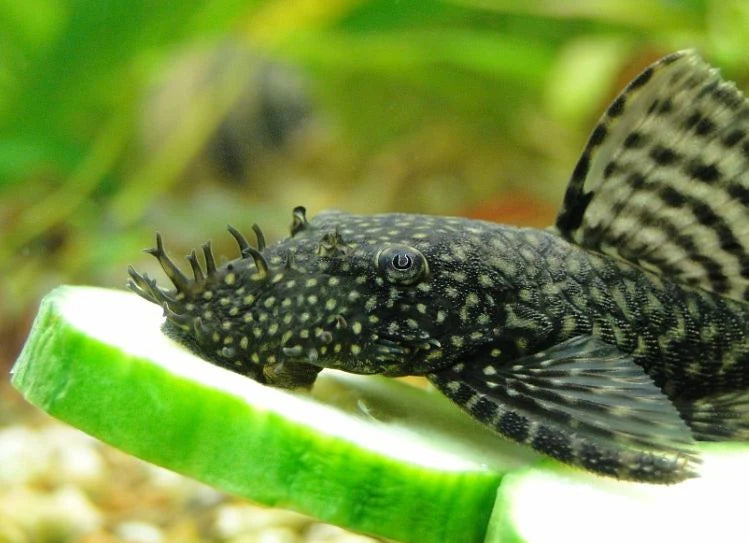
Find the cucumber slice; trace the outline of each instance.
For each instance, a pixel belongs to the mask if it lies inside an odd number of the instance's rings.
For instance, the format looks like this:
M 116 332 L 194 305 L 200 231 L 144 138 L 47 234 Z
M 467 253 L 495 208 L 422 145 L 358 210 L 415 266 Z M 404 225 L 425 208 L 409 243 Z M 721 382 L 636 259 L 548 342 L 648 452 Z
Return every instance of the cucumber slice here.
M 406 542 L 482 542 L 500 481 L 506 471 L 526 464 L 536 456 L 491 434 L 436 393 L 419 390 L 396 381 L 324 371 L 311 393 L 295 393 L 264 386 L 197 358 L 160 333 L 161 309 L 127 292 L 86 287 L 59 287 L 44 298 L 29 338 L 13 370 L 12 384 L 31 402 L 52 415 L 138 457 L 261 503 L 293 509 L 351 529 Z
M 549 541 L 573 541 L 577 543 L 630 543 L 640 541 L 676 541 L 680 543 L 718 541 L 722 543 L 745 542 L 747 538 L 744 489 L 749 488 L 749 451 L 746 444 L 726 443 L 703 443 L 699 447 L 702 455 L 701 476 L 672 486 L 639 484 L 606 479 L 548 461 L 549 469 L 522 469 L 507 475 L 503 480 L 487 534 L 486 542 L 521 543 L 545 543 Z

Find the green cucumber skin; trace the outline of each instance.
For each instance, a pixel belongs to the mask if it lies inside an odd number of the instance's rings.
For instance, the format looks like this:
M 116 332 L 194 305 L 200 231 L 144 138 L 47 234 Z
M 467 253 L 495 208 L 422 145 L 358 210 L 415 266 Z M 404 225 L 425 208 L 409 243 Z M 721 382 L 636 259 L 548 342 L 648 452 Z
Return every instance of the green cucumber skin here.
M 341 469 L 340 455 L 332 462 L 328 460 L 327 447 L 314 432 L 302 426 L 291 424 L 273 413 L 253 410 L 242 400 L 173 375 L 146 360 L 131 356 L 125 363 L 107 364 L 107 360 L 127 357 L 119 350 L 92 339 L 60 319 L 58 304 L 65 291 L 62 287 L 44 299 L 28 340 L 14 368 L 12 383 L 29 401 L 54 416 L 129 453 L 153 463 L 196 478 L 208 484 L 267 505 L 287 507 L 351 529 L 401 541 L 419 543 L 482 542 L 502 475 L 492 471 L 464 473 L 447 489 L 434 470 L 397 463 L 333 437 L 336 447 L 349 446 L 353 457 L 345 466 L 356 469 L 356 480 L 343 485 L 334 474 Z M 207 427 L 206 421 L 221 421 L 220 441 L 199 431 Z M 379 482 L 386 471 L 392 485 L 385 494 Z M 262 425 L 276 426 L 269 442 Z M 139 417 L 137 427 L 130 419 L 134 412 Z M 118 385 L 125 378 L 130 388 Z M 397 485 L 391 482 L 398 472 Z

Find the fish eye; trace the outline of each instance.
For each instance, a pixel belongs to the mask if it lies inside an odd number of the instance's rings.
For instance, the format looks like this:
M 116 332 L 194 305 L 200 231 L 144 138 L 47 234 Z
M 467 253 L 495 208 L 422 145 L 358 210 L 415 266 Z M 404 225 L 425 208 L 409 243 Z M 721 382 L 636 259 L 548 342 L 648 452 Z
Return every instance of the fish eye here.
M 423 254 L 414 248 L 407 246 L 390 246 L 382 249 L 378 252 L 375 258 L 376 264 L 379 271 L 389 282 L 404 285 L 412 284 L 425 277 L 428 272 L 428 264 Z

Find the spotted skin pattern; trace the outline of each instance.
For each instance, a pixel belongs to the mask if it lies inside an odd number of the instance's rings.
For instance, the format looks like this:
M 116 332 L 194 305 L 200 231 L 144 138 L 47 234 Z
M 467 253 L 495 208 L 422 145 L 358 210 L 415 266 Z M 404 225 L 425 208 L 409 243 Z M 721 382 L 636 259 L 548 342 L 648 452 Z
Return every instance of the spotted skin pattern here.
M 595 155 L 606 136 L 594 132 L 573 178 L 555 229 L 539 230 L 457 218 L 407 214 L 356 215 L 324 211 L 308 222 L 304 208 L 294 209 L 291 236 L 269 247 L 256 225 L 257 248 L 231 227 L 241 256 L 217 267 L 210 244 L 203 245 L 203 265 L 194 251 L 188 257 L 193 277 L 186 277 L 166 254 L 159 235 L 153 253 L 174 285 L 174 290 L 162 289 L 153 280 L 130 269 L 130 289 L 165 308 L 165 332 L 209 361 L 270 385 L 291 388 L 312 386 L 321 368 L 332 368 L 362 374 L 423 375 L 454 402 L 495 431 L 560 460 L 605 475 L 646 482 L 673 483 L 695 475 L 699 460 L 693 441 L 749 439 L 749 315 L 740 274 L 724 263 L 739 257 L 740 245 L 723 244 L 714 257 L 724 280 L 714 274 L 703 281 L 685 261 L 667 260 L 668 275 L 650 250 L 647 262 L 622 256 L 633 248 L 622 242 L 619 253 L 606 235 L 597 193 L 604 193 L 607 185 L 589 180 L 590 167 L 605 160 Z M 610 118 L 634 90 L 645 87 L 652 74 L 632 83 L 602 119 L 610 136 L 620 139 Z M 681 52 L 647 69 L 654 72 L 694 56 Z M 746 200 L 742 212 L 721 222 L 732 233 L 746 220 Z M 621 234 L 626 205 L 609 222 L 613 231 Z M 746 178 L 735 174 L 729 184 L 746 188 Z

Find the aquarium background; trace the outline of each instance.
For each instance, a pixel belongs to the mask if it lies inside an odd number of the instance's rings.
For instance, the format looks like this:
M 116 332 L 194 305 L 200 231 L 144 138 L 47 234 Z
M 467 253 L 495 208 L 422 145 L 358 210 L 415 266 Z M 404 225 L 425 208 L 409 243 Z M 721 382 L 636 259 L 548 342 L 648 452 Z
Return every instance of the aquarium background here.
M 596 119 L 619 90 L 648 63 L 674 50 L 693 47 L 745 91 L 749 86 L 749 3 L 744 0 L 641 1 L 363 0 L 184 1 L 131 0 L 0 0 L 0 371 L 7 372 L 19 351 L 42 295 L 62 283 L 124 288 L 129 263 L 161 279 L 156 262 L 141 251 L 153 244 L 156 230 L 164 236 L 172 255 L 181 256 L 211 238 L 217 255 L 233 258 L 237 250 L 224 230 L 229 223 L 245 231 L 258 222 L 271 242 L 287 234 L 293 206 L 305 205 L 310 216 L 329 207 L 364 213 L 395 211 L 458 215 L 522 225 L 545 226 L 552 222 L 571 170 Z M 27 408 L 5 382 L 0 386 L 0 451 L 21 439 L 7 431 L 34 432 L 44 448 L 51 422 Z M 80 494 L 108 520 L 112 496 L 100 488 Z M 119 541 L 113 520 L 97 524 L 102 541 Z M 150 523 L 120 503 L 122 518 Z M 110 451 L 99 464 L 129 462 Z M 0 469 L 0 490 L 13 487 Z M 0 526 L 6 501 L 18 499 L 0 496 Z M 81 535 L 65 532 L 62 542 Z

